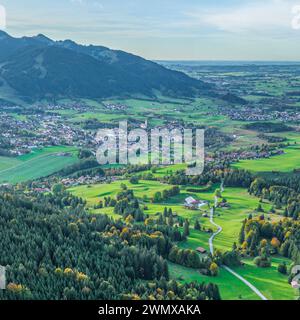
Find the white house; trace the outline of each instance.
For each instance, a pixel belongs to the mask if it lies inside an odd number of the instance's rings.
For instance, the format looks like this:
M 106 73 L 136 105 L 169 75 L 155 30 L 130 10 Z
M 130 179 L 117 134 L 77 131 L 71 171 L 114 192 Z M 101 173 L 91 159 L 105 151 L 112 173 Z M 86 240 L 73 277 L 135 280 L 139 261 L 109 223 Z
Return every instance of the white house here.
M 292 281 L 291 284 L 292 288 L 296 289 L 300 289 L 300 285 L 299 284 L 297 281 Z
M 195 200 L 194 198 L 190 196 L 191 197 L 189 197 L 185 199 L 185 202 L 184 206 L 189 209 L 194 210 L 202 209 L 200 208 L 204 206 L 208 203 L 207 202 L 199 200 Z

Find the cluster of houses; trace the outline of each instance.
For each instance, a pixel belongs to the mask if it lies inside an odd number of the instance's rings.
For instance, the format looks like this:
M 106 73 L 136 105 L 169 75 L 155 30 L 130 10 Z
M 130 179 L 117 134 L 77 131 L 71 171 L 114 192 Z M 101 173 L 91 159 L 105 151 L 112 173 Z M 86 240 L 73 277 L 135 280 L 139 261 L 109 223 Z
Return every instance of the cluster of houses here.
M 252 107 L 244 107 L 243 109 L 239 108 L 228 108 L 220 107 L 218 111 L 214 115 L 223 115 L 228 116 L 231 120 L 242 121 L 268 121 L 279 120 L 283 122 L 296 121 L 300 120 L 300 112 L 296 111 L 274 111 L 270 112 L 264 109 L 251 106 Z
M 231 161 L 235 162 L 241 160 L 250 160 L 268 158 L 275 156 L 284 154 L 284 150 L 280 149 L 274 149 L 269 151 L 263 150 L 238 150 L 227 152 L 222 151 L 217 154 L 217 159 L 221 160 L 222 161 Z M 215 158 L 210 157 L 206 157 L 206 161 L 208 162 L 212 162 L 216 160 Z
M 64 122 L 61 116 L 46 114 L 36 114 L 28 116 L 25 118 L 18 118 L 4 112 L 0 113 L 0 125 L 1 143 L 6 146 L 7 152 L 12 156 L 17 156 L 29 153 L 36 148 L 41 148 L 46 146 L 65 145 L 69 145 L 84 146 L 87 142 L 87 133 L 83 130 L 76 127 L 72 127 Z M 91 136 L 89 140 L 93 140 Z
M 102 176 L 92 176 L 86 175 L 88 176 L 82 176 L 78 178 L 66 178 L 61 180 L 61 182 L 64 186 L 68 187 L 72 187 L 80 185 L 89 185 L 93 184 L 102 183 L 106 182 L 107 178 Z
M 41 193 L 46 193 L 51 191 L 50 188 L 46 187 L 34 187 L 36 188 L 32 188 L 31 191 Z
M 107 104 L 106 103 L 105 108 L 112 111 L 123 111 L 127 109 L 129 107 L 123 104 Z
M 69 104 L 62 103 L 60 104 L 47 104 L 46 106 L 44 105 L 37 105 L 36 107 L 39 109 L 50 111 L 57 114 L 58 115 L 60 114 L 61 110 L 71 110 L 81 112 L 85 112 L 89 110 L 89 106 L 84 103 L 80 102 L 73 102 Z

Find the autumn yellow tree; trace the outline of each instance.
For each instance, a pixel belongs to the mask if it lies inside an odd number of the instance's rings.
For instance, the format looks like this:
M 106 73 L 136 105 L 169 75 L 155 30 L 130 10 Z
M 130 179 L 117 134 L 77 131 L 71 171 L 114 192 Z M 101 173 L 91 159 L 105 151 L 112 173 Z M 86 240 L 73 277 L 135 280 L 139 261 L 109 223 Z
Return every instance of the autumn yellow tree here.
M 281 243 L 280 242 L 276 237 L 273 237 L 271 241 L 271 245 L 274 249 L 278 249 L 279 248 Z
M 216 263 L 212 262 L 209 269 L 212 275 L 213 276 L 217 276 L 219 271 L 218 265 Z
M 262 239 L 260 243 L 261 245 L 261 247 L 266 247 L 268 242 L 267 241 L 266 239 Z

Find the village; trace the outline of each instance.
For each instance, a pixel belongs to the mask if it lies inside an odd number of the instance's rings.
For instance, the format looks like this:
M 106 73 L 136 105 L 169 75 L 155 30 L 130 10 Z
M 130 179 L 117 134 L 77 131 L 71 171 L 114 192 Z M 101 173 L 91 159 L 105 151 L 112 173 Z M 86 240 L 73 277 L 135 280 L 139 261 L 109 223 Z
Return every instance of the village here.
M 228 108 L 220 107 L 218 112 L 212 113 L 214 115 L 224 115 L 228 117 L 232 120 L 239 121 L 268 121 L 277 120 L 283 122 L 292 122 L 300 120 L 300 112 L 294 111 L 288 110 L 290 111 L 277 111 L 269 112 L 269 110 L 265 110 L 260 107 L 251 106 L 247 107 L 240 108 Z
M 36 114 L 28 116 L 25 118 L 20 117 L 20 118 L 5 112 L 0 112 L 0 134 L 1 132 L 0 148 L 2 151 L 2 155 L 9 156 L 18 156 L 30 153 L 33 149 L 61 145 L 83 147 L 94 141 L 93 136 L 89 133 L 78 127 L 70 125 L 64 121 L 61 116 L 47 113 L 45 114 Z

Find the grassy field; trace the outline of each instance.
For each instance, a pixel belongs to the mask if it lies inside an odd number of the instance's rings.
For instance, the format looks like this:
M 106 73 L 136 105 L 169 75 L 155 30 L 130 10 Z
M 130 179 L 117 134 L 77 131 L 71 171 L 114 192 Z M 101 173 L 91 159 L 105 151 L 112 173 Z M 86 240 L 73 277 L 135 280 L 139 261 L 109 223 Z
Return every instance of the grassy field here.
M 192 122 L 199 125 L 207 125 L 219 127 L 221 130 L 226 125 L 230 124 L 232 122 L 226 116 L 218 115 L 208 115 L 207 113 L 215 109 L 217 105 L 224 105 L 224 102 L 214 98 L 197 98 L 192 100 L 188 100 L 162 97 L 154 100 L 140 97 L 140 99 L 115 99 L 100 101 L 85 99 L 81 100 L 92 108 L 87 112 L 77 112 L 73 110 L 69 110 L 65 109 L 56 111 L 62 115 L 67 120 L 71 122 L 83 122 L 89 119 L 97 119 L 103 122 L 116 122 L 122 120 L 134 119 L 143 122 L 147 119 L 151 126 L 163 125 L 165 121 L 171 121 L 180 119 L 190 123 Z M 126 111 L 119 111 L 109 110 L 104 106 L 108 104 L 122 104 L 127 106 Z M 71 101 L 65 100 L 61 100 L 62 103 L 70 103 Z
M 154 177 L 158 178 L 162 178 L 162 177 L 174 174 L 178 171 L 186 170 L 187 166 L 186 164 L 174 164 L 176 165 L 167 166 L 163 166 L 159 167 L 153 172 L 150 170 L 142 171 L 138 173 L 138 175 L 152 173 Z
M 18 165 L 21 162 L 16 158 L 12 158 L 0 156 L 0 172 L 14 166 Z
M 181 217 L 190 219 L 191 224 L 190 235 L 186 241 L 179 243 L 180 248 L 186 248 L 195 249 L 200 246 L 209 249 L 208 240 L 211 234 L 204 231 L 197 231 L 193 229 L 194 222 L 197 218 L 206 231 L 209 228 L 216 230 L 210 223 L 209 219 L 201 216 L 203 212 L 198 210 L 194 211 L 184 208 L 183 204 L 186 197 L 191 195 L 195 198 L 212 202 L 214 198 L 214 191 L 219 186 L 213 186 L 211 190 L 204 192 L 191 193 L 186 190 L 190 187 L 181 187 L 181 192 L 178 196 L 173 197 L 162 203 L 157 204 L 153 204 L 149 201 L 155 192 L 170 188 L 169 185 L 162 184 L 158 181 L 140 181 L 139 184 L 132 184 L 127 180 L 113 182 L 109 184 L 102 184 L 87 186 L 80 186 L 69 189 L 73 194 L 86 199 L 92 213 L 107 214 L 115 218 L 120 218 L 113 213 L 113 208 L 93 209 L 93 206 L 106 196 L 115 197 L 120 190 L 122 183 L 126 184 L 130 189 L 134 190 L 136 196 L 142 200 L 145 195 L 149 198 L 145 202 L 148 208 L 145 213 L 150 215 L 154 215 L 158 212 L 163 212 L 164 207 L 172 208 L 173 213 L 177 213 Z M 247 190 L 240 188 L 225 188 L 223 195 L 227 200 L 230 206 L 226 209 L 217 208 L 215 219 L 216 223 L 222 226 L 223 230 L 214 240 L 215 248 L 225 251 L 232 248 L 233 243 L 237 241 L 242 221 L 250 214 L 258 214 L 255 211 L 259 203 L 259 199 L 248 194 Z M 279 257 L 272 257 L 272 267 L 264 269 L 256 267 L 251 260 L 245 260 L 245 266 L 234 270 L 240 274 L 254 285 L 269 299 L 294 299 L 295 293 L 287 281 L 287 277 L 277 272 L 277 265 L 284 260 L 288 265 L 292 261 Z M 220 274 L 216 277 L 211 277 L 203 276 L 196 270 L 184 267 L 170 263 L 170 277 L 183 281 L 213 282 L 219 285 L 222 298 L 228 300 L 237 300 L 242 299 L 253 300 L 260 298 L 254 293 L 244 284 L 224 269 L 220 269 Z M 277 215 L 266 214 L 266 219 L 275 220 L 281 218 Z M 263 208 L 267 213 L 271 207 L 271 203 L 262 203 Z M 166 171 L 158 171 L 157 174 L 168 174 L 170 168 L 165 168 Z M 204 211 L 208 212 L 208 208 L 204 208 Z
M 88 186 L 84 185 L 68 189 L 70 192 L 79 197 L 86 199 L 88 206 L 93 213 L 104 213 L 116 217 L 113 213 L 113 208 L 110 207 L 101 209 L 94 210 L 93 207 L 100 202 L 99 201 L 108 196 L 115 197 L 117 193 L 121 190 L 121 183 L 126 184 L 128 188 L 134 190 L 135 196 L 144 201 L 144 203 L 149 209 L 145 210 L 145 214 L 154 215 L 158 213 L 162 213 L 165 207 L 171 208 L 173 212 L 184 218 L 189 218 L 192 223 L 197 219 L 201 219 L 203 212 L 208 212 L 207 207 L 203 207 L 203 211 L 194 211 L 186 209 L 183 205 L 186 197 L 191 196 L 200 199 L 202 194 L 188 192 L 185 188 L 181 188 L 181 193 L 177 197 L 173 197 L 168 200 L 161 203 L 151 203 L 151 198 L 155 192 L 159 191 L 161 192 L 166 189 L 171 189 L 170 185 L 163 184 L 158 181 L 148 181 L 142 180 L 137 184 L 132 184 L 127 180 L 121 180 L 106 184 L 99 184 Z M 202 225 L 205 226 L 210 227 L 209 219 L 203 219 Z M 208 199 L 212 197 L 212 193 L 211 195 L 206 197 Z M 143 198 L 147 195 L 147 199 Z
M 231 206 L 227 209 L 217 209 L 215 220 L 217 224 L 221 225 L 223 229 L 222 233 L 217 236 L 214 241 L 215 248 L 225 251 L 231 249 L 233 244 L 238 238 L 242 220 L 246 218 L 251 213 L 255 215 L 254 209 L 258 206 L 258 199 L 249 195 L 245 189 L 239 188 L 226 188 L 223 195 Z M 287 299 L 285 300 L 295 299 L 295 293 L 287 281 L 287 277 L 277 272 L 278 263 L 285 261 L 289 265 L 291 261 L 281 257 L 272 257 L 272 267 L 265 269 L 259 268 L 254 265 L 252 260 L 245 260 L 245 267 L 235 268 L 237 272 L 253 284 L 269 299 Z M 205 277 L 194 270 L 173 265 L 171 268 L 171 274 L 175 277 L 182 276 L 188 281 L 192 280 L 203 281 L 212 281 L 220 286 L 221 294 L 224 299 L 259 299 L 252 291 L 239 280 L 235 278 L 225 270 L 221 270 L 219 276 L 215 278 Z M 188 248 L 195 249 L 199 246 L 206 248 L 208 251 L 208 241 L 210 234 L 193 230 L 192 229 L 187 241 L 180 243 L 180 248 Z M 214 192 L 206 192 L 199 195 L 201 199 L 208 200 L 213 198 Z M 209 227 L 208 220 L 200 216 L 198 218 L 202 226 Z M 266 212 L 271 208 L 271 204 L 263 202 L 262 206 Z M 272 220 L 276 220 L 280 218 L 278 215 L 268 215 L 266 216 Z
M 253 196 L 249 195 L 246 189 L 238 188 L 226 188 L 222 195 L 226 198 L 231 208 L 225 209 L 217 209 L 217 214 L 214 220 L 219 225 L 223 227 L 223 232 L 216 237 L 214 241 L 215 247 L 224 250 L 229 250 L 232 248 L 232 244 L 237 241 L 242 221 L 250 215 L 248 214 L 257 215 L 262 213 L 256 213 L 255 210 L 258 206 L 259 202 L 259 199 Z M 271 209 L 272 205 L 266 202 L 261 204 L 266 213 Z M 271 219 L 278 219 L 278 215 L 268 214 L 267 216 Z
M 274 256 L 272 259 L 272 266 L 269 268 L 260 268 L 255 265 L 251 259 L 244 260 L 245 264 L 243 267 L 233 268 L 236 272 L 245 278 L 257 287 L 268 299 L 273 300 L 294 300 L 297 296 L 297 292 L 291 286 L 288 282 L 288 276 L 280 274 L 277 270 L 278 264 L 284 262 L 288 265 L 291 265 L 291 260 L 281 257 Z
M 232 244 L 237 241 L 242 221 L 250 214 L 257 215 L 255 211 L 259 203 L 259 199 L 248 194 L 247 190 L 242 188 L 226 188 L 222 195 L 228 202 L 231 208 L 217 209 L 215 218 L 215 222 L 223 227 L 223 232 L 216 237 L 214 241 L 215 247 L 223 251 L 229 250 L 232 248 Z M 186 188 L 182 188 L 180 195 L 173 197 L 164 204 L 171 208 L 181 216 L 190 220 L 192 225 L 197 218 L 199 220 L 201 225 L 207 228 L 216 229 L 210 223 L 208 218 L 204 218 L 201 211 L 194 211 L 188 210 L 179 205 L 184 202 L 185 198 L 190 195 L 201 200 L 213 202 L 216 185 L 209 191 L 198 193 L 190 193 L 186 191 Z M 183 246 L 194 248 L 198 246 L 203 246 L 205 247 L 203 239 L 208 239 L 208 235 L 206 233 L 194 231 L 192 229 L 191 237 L 189 237 L 188 242 Z M 270 210 L 271 204 L 266 202 L 261 204 L 266 213 Z M 278 215 L 272 214 L 267 214 L 267 217 L 272 220 L 276 220 L 280 218 Z M 151 212 L 152 205 L 149 206 Z M 177 206 L 180 207 L 177 212 Z
M 181 282 L 198 282 L 202 283 L 203 282 L 207 283 L 212 282 L 219 286 L 220 293 L 223 300 L 259 300 L 256 294 L 251 291 L 248 287 L 224 269 L 220 269 L 220 274 L 216 277 L 211 277 L 200 274 L 198 270 L 193 269 L 184 267 L 173 263 L 169 263 L 170 277 L 176 279 Z
M 297 292 L 290 285 L 287 280 L 287 276 L 280 274 L 277 270 L 278 263 L 282 262 L 283 260 L 288 264 L 292 263 L 290 260 L 279 257 L 272 257 L 272 268 L 259 268 L 254 265 L 252 260 L 246 260 L 244 267 L 233 268 L 236 272 L 252 283 L 256 287 L 270 300 L 295 300 L 297 296 Z M 207 283 L 212 282 L 219 286 L 221 297 L 224 300 L 260 300 L 260 298 L 246 285 L 223 268 L 220 269 L 217 277 L 211 277 L 200 274 L 198 270 L 184 267 L 173 263 L 169 263 L 170 276 L 182 282 L 203 282 Z
M 227 209 L 217 209 L 215 220 L 217 224 L 221 225 L 223 229 L 222 233 L 217 236 L 214 241 L 215 248 L 223 250 L 231 250 L 233 242 L 237 241 L 238 235 L 241 225 L 242 220 L 246 218 L 249 213 L 253 213 L 258 203 L 258 199 L 249 195 L 246 190 L 239 188 L 227 188 L 223 193 L 231 207 Z M 296 296 L 296 293 L 287 282 L 287 276 L 278 273 L 277 268 L 279 263 L 285 261 L 289 266 L 291 260 L 280 257 L 272 257 L 272 267 L 264 269 L 255 266 L 252 259 L 245 260 L 245 265 L 239 268 L 235 268 L 235 271 L 244 277 L 254 285 L 269 299 L 293 300 Z M 171 275 L 176 278 L 182 277 L 187 281 L 212 281 L 219 285 L 223 299 L 259 299 L 252 291 L 239 280 L 234 277 L 224 269 L 220 269 L 220 273 L 217 278 L 206 277 L 202 275 L 197 271 L 179 266 L 175 265 L 170 265 Z M 185 242 L 180 243 L 180 248 L 186 248 L 195 249 L 199 246 L 209 249 L 208 244 L 209 234 L 202 232 L 191 230 L 190 235 Z M 204 199 L 208 199 L 213 196 L 213 193 L 208 192 L 200 195 Z M 262 205 L 266 212 L 270 209 L 271 205 L 266 202 Z M 278 215 L 267 215 L 272 220 L 279 219 Z M 199 217 L 200 222 L 203 223 L 204 218 Z M 205 226 L 207 227 L 207 220 L 205 220 Z
M 105 197 L 109 196 L 114 198 L 121 189 L 121 183 L 126 184 L 128 188 L 133 190 L 136 196 L 143 201 L 148 208 L 145 213 L 151 215 L 162 213 L 165 207 L 173 209 L 172 211 L 182 217 L 190 220 L 192 226 L 197 218 L 203 227 L 207 228 L 216 229 L 210 223 L 208 218 L 202 217 L 203 213 L 208 213 L 208 206 L 204 206 L 202 210 L 189 210 L 184 207 L 184 200 L 189 196 L 212 203 L 214 200 L 214 193 L 217 186 L 213 186 L 211 190 L 203 192 L 196 193 L 188 191 L 189 187 L 181 187 L 180 194 L 160 203 L 151 203 L 150 200 L 156 191 L 162 191 L 171 187 L 170 185 L 163 184 L 158 181 L 147 181 L 143 180 L 136 184 L 132 184 L 127 180 L 121 180 L 106 184 L 99 184 L 87 186 L 85 185 L 74 187 L 69 189 L 70 192 L 77 196 L 87 200 L 88 207 L 97 213 L 113 214 L 113 207 L 93 210 L 94 205 L 98 204 Z M 250 196 L 245 189 L 239 188 L 229 188 L 224 191 L 223 195 L 231 206 L 227 209 L 218 209 L 216 218 L 216 222 L 224 227 L 224 232 L 215 239 L 215 243 L 216 247 L 222 250 L 230 250 L 234 241 L 237 241 L 238 234 L 240 230 L 241 223 L 250 213 L 255 214 L 254 210 L 256 209 L 259 203 L 259 199 L 255 197 Z M 194 236 L 194 242 L 202 246 L 205 240 L 198 243 L 199 239 L 209 240 L 207 233 L 198 233 L 196 232 Z M 267 213 L 271 207 L 269 203 L 261 204 Z M 273 219 L 279 218 L 275 215 L 268 215 Z M 201 186 L 192 188 L 202 190 Z M 148 196 L 145 201 L 144 196 Z
M 299 144 L 294 146 L 291 146 L 285 149 L 284 148 L 285 154 L 277 156 L 267 159 L 247 160 L 243 160 L 239 162 L 234 164 L 233 167 L 241 169 L 246 169 L 255 172 L 279 171 L 284 172 L 289 172 L 300 168 L 300 148 Z
M 205 248 L 208 252 L 209 250 L 209 245 L 208 241 L 211 235 L 211 234 L 201 231 L 193 230 L 195 229 L 190 229 L 190 234 L 187 240 L 182 242 L 180 242 L 178 246 L 183 249 L 191 249 L 196 250 L 196 248 L 201 247 Z M 207 224 L 208 228 L 209 227 L 211 226 Z
M 32 153 L 24 155 L 14 158 L 0 157 L 0 183 L 15 183 L 47 176 L 56 172 L 78 161 L 76 154 L 77 150 L 72 147 L 57 146 L 34 150 Z M 71 156 L 63 156 L 57 155 L 62 152 L 69 152 Z
M 214 187 L 209 191 L 198 193 L 187 192 L 188 187 L 182 187 L 180 194 L 161 203 L 151 203 L 150 198 L 158 191 L 162 192 L 165 189 L 170 189 L 169 185 L 162 184 L 157 181 L 140 181 L 139 184 L 132 184 L 127 180 L 122 181 L 116 181 L 109 184 L 100 184 L 88 186 L 80 186 L 69 189 L 70 192 L 87 200 L 88 205 L 92 210 L 94 205 L 98 204 L 100 200 L 107 196 L 115 197 L 117 193 L 121 190 L 121 184 L 123 183 L 133 190 L 136 196 L 141 199 L 146 195 L 148 199 L 145 203 L 149 209 L 144 212 L 150 215 L 162 213 L 165 207 L 173 209 L 172 211 L 182 217 L 190 220 L 192 226 L 197 218 L 203 227 L 215 230 L 215 228 L 210 224 L 209 219 L 202 216 L 203 212 L 208 212 L 208 206 L 204 207 L 202 211 L 198 210 L 188 210 L 183 206 L 185 198 L 192 196 L 196 199 L 207 201 L 212 203 L 214 198 L 214 191 L 217 186 Z M 228 201 L 230 208 L 218 209 L 215 219 L 216 223 L 223 227 L 223 232 L 215 239 L 214 243 L 217 248 L 223 251 L 231 250 L 233 243 L 237 241 L 242 221 L 250 214 L 256 215 L 255 210 L 259 203 L 259 199 L 248 194 L 247 190 L 240 188 L 228 188 L 224 191 L 223 195 Z M 192 231 L 189 241 L 181 246 L 195 248 L 198 246 L 202 246 L 206 247 L 209 236 L 206 232 L 202 232 Z M 104 213 L 109 215 L 113 215 L 113 208 L 108 208 L 93 210 L 96 213 Z M 266 202 L 261 204 L 266 213 L 270 210 L 271 205 Z M 267 217 L 273 220 L 278 219 L 279 215 L 268 214 Z
M 87 204 L 94 205 L 98 203 L 100 199 L 108 196 L 115 197 L 117 193 L 121 191 L 121 184 L 126 184 L 130 189 L 134 191 L 135 195 L 140 198 L 141 198 L 145 195 L 149 197 L 153 196 L 155 192 L 171 188 L 169 187 L 171 186 L 162 184 L 156 181 L 141 181 L 137 184 L 132 184 L 127 180 L 120 180 L 107 184 L 97 184 L 89 186 L 84 185 L 76 187 L 69 189 L 70 192 L 75 194 L 80 197 L 87 199 Z

